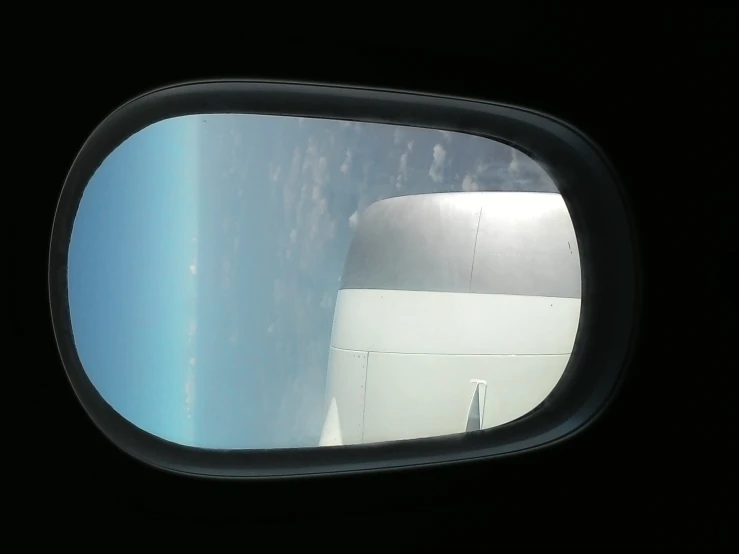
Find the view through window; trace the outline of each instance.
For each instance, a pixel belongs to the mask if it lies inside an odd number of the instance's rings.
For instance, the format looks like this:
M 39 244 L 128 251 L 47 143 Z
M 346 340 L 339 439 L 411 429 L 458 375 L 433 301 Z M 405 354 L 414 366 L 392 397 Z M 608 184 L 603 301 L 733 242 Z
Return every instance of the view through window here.
M 141 130 L 111 153 L 88 184 L 76 215 L 69 254 L 69 301 L 75 345 L 85 370 L 105 401 L 136 426 L 173 442 L 208 448 L 275 448 L 343 444 L 461 432 L 532 409 L 559 380 L 571 352 L 579 315 L 580 264 L 573 228 L 555 184 L 542 167 L 525 154 L 497 141 L 449 131 L 332 120 L 238 114 L 205 114 L 168 119 Z M 442 357 L 450 352 L 474 360 L 448 365 Z M 452 227 L 459 230 L 459 246 L 448 244 Z M 394 290 L 391 303 L 371 290 Z M 507 283 L 504 293 L 486 282 Z M 451 284 L 467 270 L 465 285 Z M 496 198 L 479 195 L 488 192 L 510 192 Z M 435 357 L 399 359 L 402 353 Z

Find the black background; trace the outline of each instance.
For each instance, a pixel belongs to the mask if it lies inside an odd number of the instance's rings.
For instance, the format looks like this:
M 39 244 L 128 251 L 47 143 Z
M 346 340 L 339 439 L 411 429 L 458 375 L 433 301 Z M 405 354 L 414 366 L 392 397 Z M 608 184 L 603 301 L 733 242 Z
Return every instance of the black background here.
M 558 551 L 730 551 L 735 544 L 736 492 L 735 315 L 736 113 L 735 6 L 614 14 L 604 9 L 572 16 L 554 13 L 500 18 L 492 28 L 454 27 L 455 32 L 427 31 L 393 26 L 340 35 L 335 32 L 289 34 L 266 43 L 256 21 L 236 37 L 237 48 L 181 39 L 144 43 L 131 26 L 125 40 L 105 42 L 72 32 L 49 40 L 46 51 L 6 78 L 6 114 L 20 129 L 5 136 L 6 194 L 2 207 L 9 217 L 14 258 L 9 263 L 6 376 L 4 516 L 9 551 L 84 549 L 112 551 L 134 537 L 137 550 L 216 551 L 224 538 L 241 550 L 322 551 L 489 550 Z M 534 108 L 573 123 L 597 142 L 610 157 L 625 184 L 638 221 L 645 283 L 641 333 L 637 355 L 620 395 L 601 420 L 573 440 L 539 453 L 455 467 L 311 480 L 239 483 L 188 479 L 159 472 L 128 458 L 98 432 L 77 402 L 59 361 L 49 318 L 46 271 L 49 234 L 57 197 L 70 165 L 86 137 L 113 108 L 146 90 L 178 81 L 221 77 L 302 79 L 420 90 L 483 98 Z M 156 538 L 184 542 L 182 547 L 148 544 Z

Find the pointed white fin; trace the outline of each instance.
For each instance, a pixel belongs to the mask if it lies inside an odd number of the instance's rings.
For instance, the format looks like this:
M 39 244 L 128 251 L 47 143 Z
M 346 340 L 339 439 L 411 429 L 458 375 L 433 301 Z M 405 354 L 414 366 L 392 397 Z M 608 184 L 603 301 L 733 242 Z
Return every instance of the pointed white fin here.
M 485 380 L 472 379 L 471 382 L 475 384 L 473 395 L 468 413 L 465 432 L 468 432 L 482 429 L 483 427 L 485 402 L 486 396 L 486 390 L 487 384 Z
M 339 414 L 336 399 L 332 398 L 326 417 L 319 442 L 319 446 L 338 446 L 343 445 Z

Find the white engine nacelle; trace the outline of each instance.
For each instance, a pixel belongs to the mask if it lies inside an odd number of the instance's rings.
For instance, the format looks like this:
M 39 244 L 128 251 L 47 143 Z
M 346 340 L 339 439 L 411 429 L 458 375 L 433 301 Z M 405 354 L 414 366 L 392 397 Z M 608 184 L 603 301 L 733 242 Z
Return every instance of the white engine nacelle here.
M 320 445 L 356 444 L 438 436 L 497 426 L 523 416 L 540 404 L 556 386 L 569 362 L 579 322 L 581 279 L 577 240 L 566 205 L 559 194 L 516 192 L 462 192 L 395 197 L 372 204 L 361 216 L 347 258 L 335 309 L 328 367 L 326 416 Z

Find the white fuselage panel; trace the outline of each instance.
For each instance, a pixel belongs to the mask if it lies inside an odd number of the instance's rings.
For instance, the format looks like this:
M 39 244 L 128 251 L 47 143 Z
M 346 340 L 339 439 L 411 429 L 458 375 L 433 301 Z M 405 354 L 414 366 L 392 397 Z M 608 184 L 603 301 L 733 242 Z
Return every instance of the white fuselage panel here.
M 580 313 L 580 299 L 487 294 L 365 289 L 344 289 L 339 292 L 335 311 L 327 385 L 327 407 L 334 401 L 339 415 L 343 445 L 438 436 L 463 432 L 477 380 L 485 382 L 483 428 L 490 428 L 516 419 L 531 411 L 545 399 L 560 380 L 569 360 L 578 326 Z

